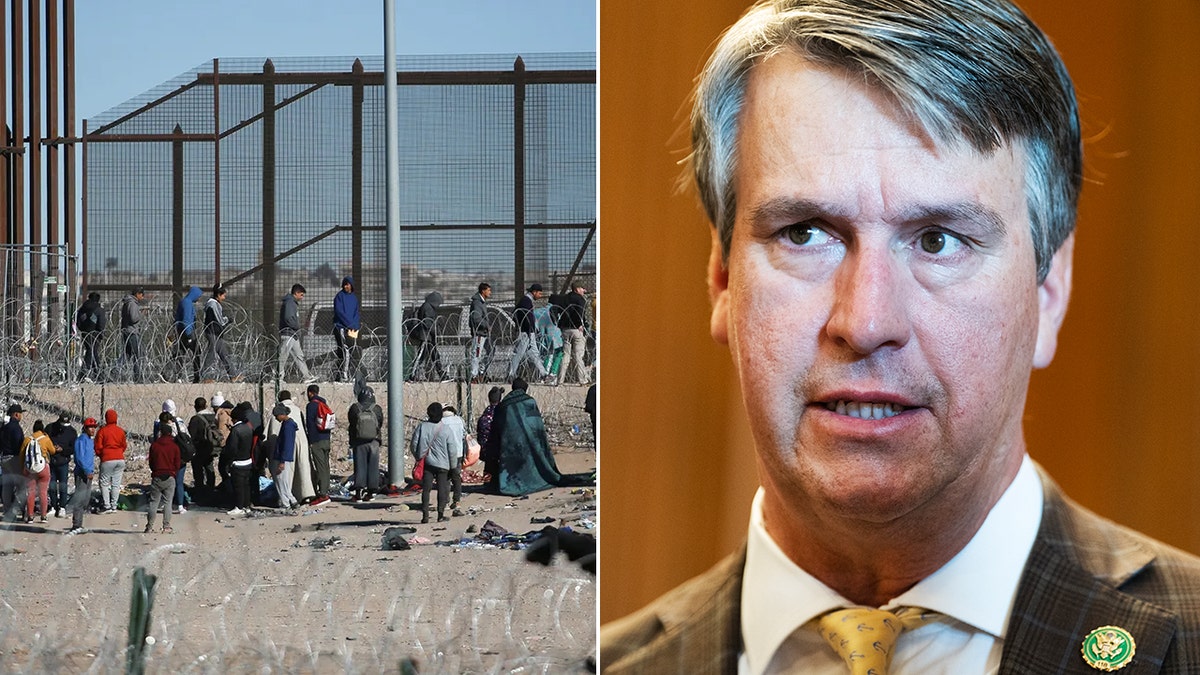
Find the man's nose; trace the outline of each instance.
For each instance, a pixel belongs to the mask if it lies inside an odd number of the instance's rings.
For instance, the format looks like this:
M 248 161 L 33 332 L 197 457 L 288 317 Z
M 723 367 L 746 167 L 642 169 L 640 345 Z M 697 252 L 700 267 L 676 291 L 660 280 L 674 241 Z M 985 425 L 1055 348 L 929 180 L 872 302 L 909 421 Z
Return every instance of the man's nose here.
M 866 355 L 887 347 L 899 348 L 906 344 L 911 333 L 909 310 L 913 292 L 920 292 L 903 282 L 904 272 L 902 265 L 893 252 L 884 247 L 872 248 L 863 247 L 850 253 L 841 263 L 833 279 L 833 302 L 826 328 L 828 336 L 857 353 Z

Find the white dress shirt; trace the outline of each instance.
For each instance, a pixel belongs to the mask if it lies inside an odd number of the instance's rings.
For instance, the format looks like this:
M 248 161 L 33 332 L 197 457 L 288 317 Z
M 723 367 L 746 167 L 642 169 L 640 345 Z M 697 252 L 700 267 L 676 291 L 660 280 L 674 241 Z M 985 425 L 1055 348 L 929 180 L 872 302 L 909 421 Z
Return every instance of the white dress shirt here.
M 968 544 L 944 566 L 883 606 L 882 610 L 910 606 L 926 608 L 945 615 L 942 619 L 899 635 L 890 670 L 891 675 L 951 673 L 996 673 L 1019 580 L 1040 526 L 1043 498 L 1041 483 L 1027 454 L 1018 473 Z M 763 489 L 759 488 L 752 505 L 741 599 L 741 625 L 743 648 L 739 661 L 739 675 L 757 675 L 796 672 L 845 675 L 848 668 L 817 631 L 804 625 L 827 612 L 855 605 L 794 564 L 771 538 L 764 525 L 762 509 Z

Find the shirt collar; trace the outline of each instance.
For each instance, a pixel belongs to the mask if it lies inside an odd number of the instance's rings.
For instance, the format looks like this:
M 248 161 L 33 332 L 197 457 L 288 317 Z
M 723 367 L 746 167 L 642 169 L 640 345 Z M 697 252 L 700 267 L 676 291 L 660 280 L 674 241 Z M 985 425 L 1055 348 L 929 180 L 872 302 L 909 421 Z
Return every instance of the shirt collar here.
M 883 607 L 918 606 L 942 613 L 998 638 L 1003 638 L 1015 597 L 1017 586 L 1040 524 L 1043 498 L 1040 482 L 1031 459 L 1026 455 L 1016 476 L 967 545 L 944 566 Z M 741 621 L 744 650 L 752 673 L 762 672 L 782 643 L 795 629 L 831 610 L 855 605 L 790 561 L 765 529 L 762 510 L 763 488 L 758 489 L 752 504 L 742 590 Z

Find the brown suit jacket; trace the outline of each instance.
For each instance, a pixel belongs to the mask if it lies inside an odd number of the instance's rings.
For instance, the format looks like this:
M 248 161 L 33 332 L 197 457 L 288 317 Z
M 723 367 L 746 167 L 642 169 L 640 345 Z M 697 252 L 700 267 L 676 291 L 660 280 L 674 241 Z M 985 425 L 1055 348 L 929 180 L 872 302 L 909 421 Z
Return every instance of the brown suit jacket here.
M 1120 671 L 1124 675 L 1148 673 L 1200 673 L 1200 559 L 1108 521 L 1072 502 L 1043 474 L 1045 502 L 1041 526 L 1018 586 L 1015 604 L 1004 643 L 999 673 L 1003 674 L 1096 673 L 1082 659 L 1081 648 L 1086 634 L 1106 624 L 1122 627 L 1133 635 L 1137 648 L 1133 661 Z M 702 575 L 683 584 L 636 613 L 600 628 L 600 670 L 609 675 L 640 673 L 736 673 L 741 644 L 739 621 L 741 584 L 745 547 Z

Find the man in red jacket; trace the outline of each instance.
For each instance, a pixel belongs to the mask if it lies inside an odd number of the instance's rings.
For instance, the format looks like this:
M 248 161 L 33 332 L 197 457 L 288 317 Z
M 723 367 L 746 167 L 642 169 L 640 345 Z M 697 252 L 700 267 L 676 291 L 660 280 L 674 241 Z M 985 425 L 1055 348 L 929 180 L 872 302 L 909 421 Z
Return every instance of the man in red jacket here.
M 160 434 L 150 446 L 148 460 L 151 472 L 151 488 L 145 533 L 150 533 L 153 529 L 157 513 L 161 505 L 163 511 L 163 533 L 169 533 L 173 531 L 170 525 L 171 504 L 175 488 L 175 477 L 182 465 L 181 455 L 175 436 L 174 416 L 165 411 L 160 417 Z

